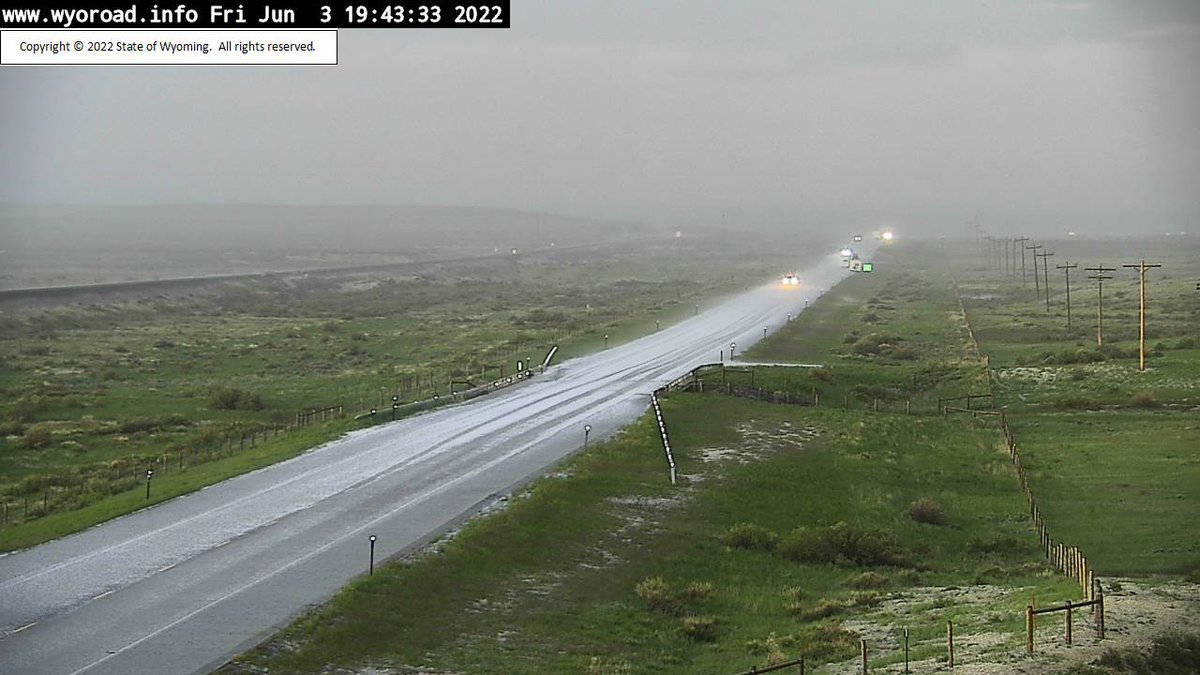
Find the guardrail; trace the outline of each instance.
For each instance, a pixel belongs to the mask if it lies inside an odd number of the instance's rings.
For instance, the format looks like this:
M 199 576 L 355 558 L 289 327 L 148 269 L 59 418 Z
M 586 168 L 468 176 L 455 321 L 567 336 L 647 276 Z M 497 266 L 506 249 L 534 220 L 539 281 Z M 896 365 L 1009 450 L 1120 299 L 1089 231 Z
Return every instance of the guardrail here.
M 652 392 L 651 397 L 652 406 L 655 413 L 669 468 L 671 484 L 676 486 L 676 465 L 664 419 L 658 397 L 660 389 Z

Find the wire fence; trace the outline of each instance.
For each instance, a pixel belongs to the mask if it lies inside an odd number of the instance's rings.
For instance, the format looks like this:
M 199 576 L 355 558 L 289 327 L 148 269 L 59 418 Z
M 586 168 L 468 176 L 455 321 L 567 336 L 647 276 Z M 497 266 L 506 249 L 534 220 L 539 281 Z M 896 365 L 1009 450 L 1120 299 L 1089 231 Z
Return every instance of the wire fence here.
M 205 429 L 189 441 L 174 444 L 162 452 L 133 454 L 113 461 L 83 465 L 52 474 L 31 475 L 9 485 L 0 495 L 0 528 L 21 525 L 53 514 L 76 510 L 118 494 L 144 489 L 148 483 L 256 448 L 293 430 L 350 417 L 369 422 L 386 422 L 442 405 L 469 400 L 523 381 L 534 374 L 532 359 L 542 345 L 531 342 L 515 342 L 503 345 L 500 351 L 508 355 L 525 354 L 511 371 L 502 363 L 478 364 L 476 360 L 416 374 L 398 375 L 392 384 L 368 395 L 346 396 L 352 401 L 325 407 L 304 409 L 285 422 L 245 421 L 221 430 Z M 585 331 L 563 330 L 554 333 L 554 337 L 571 338 Z M 455 383 L 465 383 L 466 389 L 454 391 Z M 479 373 L 479 385 L 469 379 Z
M 146 484 L 167 476 L 173 476 L 208 463 L 238 454 L 280 437 L 296 429 L 345 417 L 344 406 L 337 405 L 318 409 L 302 411 L 286 423 L 249 423 L 242 428 L 202 434 L 191 442 L 172 450 L 123 458 L 104 463 L 86 465 L 69 472 L 28 476 L 0 496 L 0 527 L 20 525 L 56 513 L 76 510 L 110 496 L 145 488 Z
M 873 412 L 884 412 L 912 414 L 922 412 L 919 405 L 914 407 L 911 399 L 885 398 L 876 397 L 862 398 L 846 394 L 839 397 L 831 396 L 822 397 L 820 392 L 815 390 L 810 394 L 787 390 L 770 390 L 754 386 L 754 368 L 730 368 L 721 363 L 712 363 L 699 366 L 656 391 L 660 395 L 668 391 L 696 392 L 701 393 L 708 391 L 746 399 L 785 405 L 806 406 L 810 407 L 833 406 L 848 410 L 869 410 Z M 749 386 L 728 381 L 727 375 L 731 372 L 749 374 L 752 378 Z M 710 382 L 705 378 L 719 373 L 723 376 L 721 382 Z M 942 408 L 939 402 L 939 415 Z
M 1051 534 L 1030 483 L 1028 471 L 1017 444 L 1016 438 L 1005 412 L 996 406 L 992 383 L 994 376 L 988 356 L 981 354 L 956 282 L 953 286 L 968 334 L 977 353 L 984 362 L 988 375 L 988 393 L 975 398 L 987 397 L 990 405 L 989 414 L 995 417 L 1004 436 L 1005 445 L 1027 503 L 1027 507 L 1037 533 L 1040 548 L 1048 561 L 1059 571 L 1079 584 L 1085 600 L 1080 603 L 1068 603 L 1057 607 L 1038 609 L 1031 604 L 1026 608 L 1027 624 L 1027 651 L 1033 653 L 1034 644 L 1035 615 L 1063 610 L 1066 614 L 1066 639 L 1069 645 L 1072 638 L 1072 610 L 1086 606 L 1093 615 L 1093 622 L 1099 637 L 1104 638 L 1104 593 L 1102 584 L 1086 555 L 1077 547 L 1068 545 Z

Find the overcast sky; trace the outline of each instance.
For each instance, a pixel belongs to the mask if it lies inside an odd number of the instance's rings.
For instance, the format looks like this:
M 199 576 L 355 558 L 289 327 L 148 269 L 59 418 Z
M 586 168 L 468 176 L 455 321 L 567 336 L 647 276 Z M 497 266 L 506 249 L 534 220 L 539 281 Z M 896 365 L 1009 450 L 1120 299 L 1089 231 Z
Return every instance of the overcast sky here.
M 1001 221 L 1037 217 L 1148 223 L 1200 227 L 1200 2 L 901 2 L 513 0 L 511 30 L 342 30 L 339 66 L 296 68 L 0 68 L 0 203 L 408 203 L 510 207 L 654 221 L 789 219 L 811 213 L 849 212 L 902 221 L 935 213 L 957 223 L 970 214 Z

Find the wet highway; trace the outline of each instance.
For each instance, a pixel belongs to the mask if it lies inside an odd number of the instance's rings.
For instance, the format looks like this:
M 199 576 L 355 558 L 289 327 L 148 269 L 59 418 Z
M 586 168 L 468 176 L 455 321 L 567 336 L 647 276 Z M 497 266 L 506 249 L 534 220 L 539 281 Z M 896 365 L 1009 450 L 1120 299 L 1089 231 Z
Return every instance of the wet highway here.
M 369 535 L 377 536 L 376 561 L 402 553 L 432 539 L 491 500 L 581 449 L 584 424 L 591 425 L 593 442 L 614 433 L 647 409 L 650 391 L 702 363 L 712 362 L 735 341 L 740 353 L 798 312 L 824 289 L 850 274 L 835 254 L 800 272 L 804 285 L 785 288 L 775 282 L 747 292 L 649 336 L 553 367 L 525 383 L 475 400 L 349 434 L 295 458 L 44 545 L 0 557 L 0 673 L 188 673 L 209 671 L 272 633 L 312 605 L 323 602 L 368 568 Z

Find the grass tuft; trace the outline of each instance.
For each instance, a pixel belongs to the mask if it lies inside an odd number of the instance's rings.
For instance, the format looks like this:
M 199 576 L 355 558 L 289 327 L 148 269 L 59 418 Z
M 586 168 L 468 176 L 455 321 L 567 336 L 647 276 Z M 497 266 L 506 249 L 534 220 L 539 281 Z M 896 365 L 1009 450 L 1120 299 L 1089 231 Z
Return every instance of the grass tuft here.
M 943 526 L 949 524 L 949 517 L 944 508 L 937 502 L 929 498 L 922 498 L 909 504 L 904 513 L 907 517 L 915 522 L 938 526 Z

